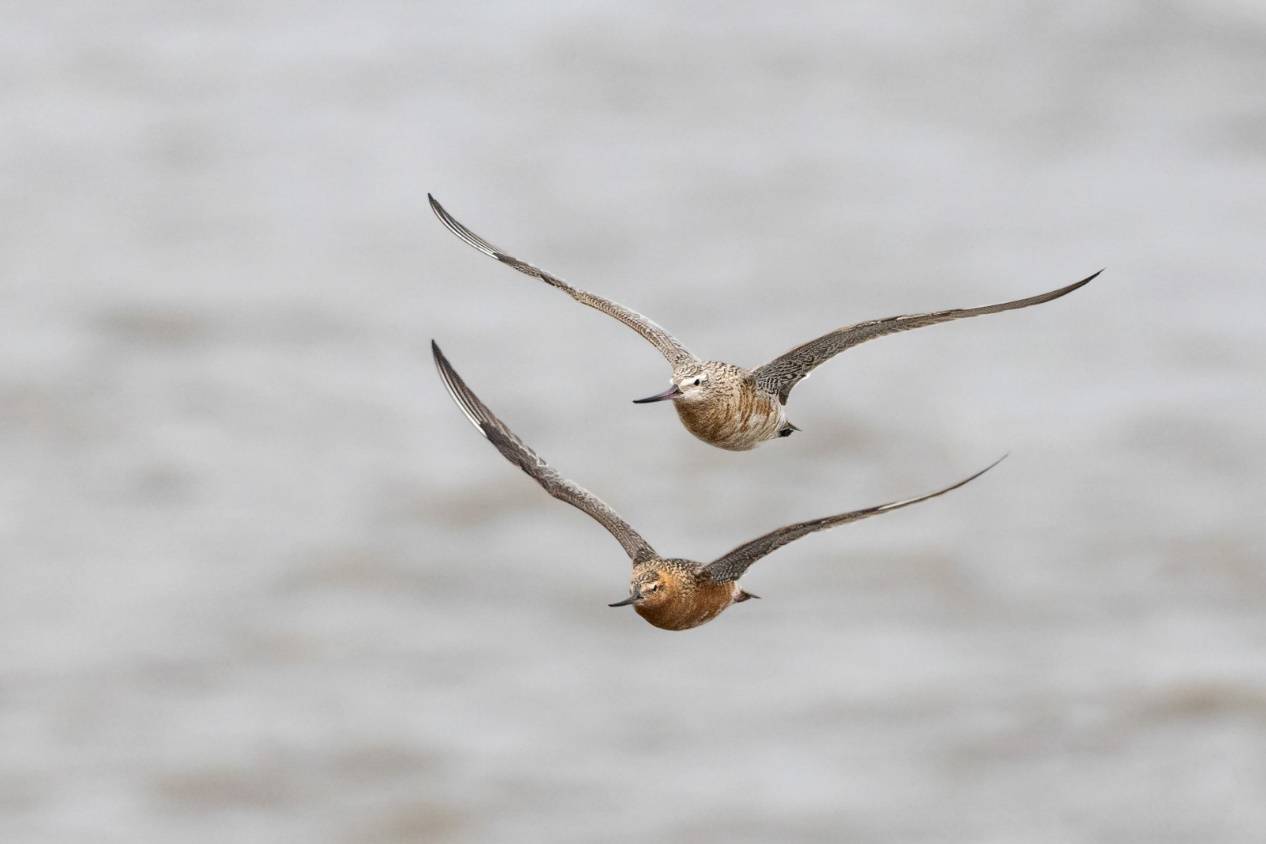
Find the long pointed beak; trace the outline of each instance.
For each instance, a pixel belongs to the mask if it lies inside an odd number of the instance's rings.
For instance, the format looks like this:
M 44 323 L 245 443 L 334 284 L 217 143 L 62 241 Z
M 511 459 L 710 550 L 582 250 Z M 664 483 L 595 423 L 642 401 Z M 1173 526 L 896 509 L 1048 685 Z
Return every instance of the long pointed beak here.
M 608 607 L 620 607 L 633 604 L 642 596 L 636 594 L 618 602 L 609 604 Z
M 632 401 L 637 404 L 646 403 L 651 403 L 675 398 L 683 394 L 677 385 L 673 384 L 674 385 L 662 393 L 648 397 L 635 400 Z

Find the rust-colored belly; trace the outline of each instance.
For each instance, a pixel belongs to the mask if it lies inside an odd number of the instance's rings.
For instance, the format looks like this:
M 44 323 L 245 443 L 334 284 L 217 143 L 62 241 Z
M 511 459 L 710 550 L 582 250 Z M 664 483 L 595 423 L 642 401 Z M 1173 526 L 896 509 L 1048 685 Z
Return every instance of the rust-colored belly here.
M 713 619 L 736 601 L 740 591 L 736 582 L 713 584 L 700 584 L 689 593 L 665 604 L 652 607 L 635 605 L 635 611 L 649 623 L 661 629 L 674 630 L 685 630 L 701 625 Z
M 775 438 L 783 422 L 782 409 L 777 399 L 750 388 L 745 388 L 709 401 L 691 402 L 679 401 L 673 403 L 683 424 L 694 436 L 710 444 L 724 449 L 738 451 L 749 450 L 767 440 Z

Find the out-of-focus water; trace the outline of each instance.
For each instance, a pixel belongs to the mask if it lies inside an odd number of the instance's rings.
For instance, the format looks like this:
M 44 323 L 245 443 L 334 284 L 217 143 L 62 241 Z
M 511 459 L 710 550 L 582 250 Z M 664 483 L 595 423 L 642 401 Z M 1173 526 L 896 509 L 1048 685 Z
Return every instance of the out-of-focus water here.
M 293 4 L 10 4 L 0 34 L 0 337 L 0 838 L 6 842 L 453 841 L 1257 842 L 1266 838 L 1266 424 L 1266 284 L 1266 13 L 1260 3 L 1191 1 L 1162 4 L 745 5 Z M 479 233 L 573 281 L 647 312 L 703 355 L 754 365 L 839 324 L 901 312 L 981 304 L 1044 291 L 1108 266 L 1094 285 L 1044 307 L 882 339 L 844 354 L 795 391 L 791 417 L 805 432 L 745 455 L 710 449 L 688 437 L 668 407 L 628 404 L 667 385 L 664 362 L 628 329 L 464 247 L 429 215 L 428 189 Z M 547 458 L 618 508 L 664 553 L 707 560 L 773 525 L 935 489 L 1010 451 L 1011 459 L 981 481 L 934 502 L 800 541 L 757 565 L 744 583 L 763 596 L 688 634 L 666 634 L 604 604 L 625 595 L 626 561 L 602 528 L 547 497 L 478 438 L 441 390 L 428 357 L 432 336 L 486 401 Z

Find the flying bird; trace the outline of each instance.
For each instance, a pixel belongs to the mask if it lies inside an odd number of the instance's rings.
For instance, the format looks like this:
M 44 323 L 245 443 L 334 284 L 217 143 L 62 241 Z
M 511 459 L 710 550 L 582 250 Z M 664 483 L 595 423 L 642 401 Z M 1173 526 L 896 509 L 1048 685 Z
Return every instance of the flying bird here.
M 925 495 L 784 526 L 742 544 L 710 563 L 662 557 L 639 533 L 598 497 L 561 475 L 534 452 L 485 405 L 456 372 L 433 340 L 433 356 L 442 382 L 467 419 L 507 460 L 521 468 L 552 496 L 586 513 L 609 531 L 621 545 L 633 564 L 628 597 L 608 605 L 612 607 L 632 606 L 639 615 L 653 626 L 669 630 L 684 630 L 704 624 L 734 604 L 758 597 L 744 590 L 738 581 L 751 565 L 782 546 L 811 533 L 909 506 L 944 494 L 965 485 L 996 465 L 1001 459 L 957 483 Z
M 666 358 L 672 369 L 671 386 L 663 392 L 633 402 L 640 404 L 671 400 L 684 427 L 697 438 L 713 446 L 732 451 L 747 451 L 766 441 L 801 430 L 787 419 L 785 408 L 791 390 L 816 367 L 849 348 L 877 337 L 959 319 L 1025 308 L 1058 299 L 1091 282 L 1101 271 L 1061 288 L 1027 298 L 987 306 L 887 317 L 842 327 L 796 347 L 762 366 L 750 369 L 724 362 L 699 359 L 665 329 L 646 317 L 622 305 L 570 285 L 559 278 L 496 247 L 457 221 L 430 193 L 429 204 L 440 221 L 461 240 L 486 255 L 561 290 L 579 302 L 610 315 L 641 335 Z

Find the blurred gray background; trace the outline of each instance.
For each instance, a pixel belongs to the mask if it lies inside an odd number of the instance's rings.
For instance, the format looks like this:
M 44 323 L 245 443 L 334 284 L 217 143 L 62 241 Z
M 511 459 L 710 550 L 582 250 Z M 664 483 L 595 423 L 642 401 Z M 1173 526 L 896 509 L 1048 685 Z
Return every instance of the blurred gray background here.
M 1096 4 L 623 4 L 289 3 L 5 3 L 0 31 L 0 286 L 0 838 L 6 842 L 439 841 L 1257 842 L 1266 838 L 1266 569 L 1263 561 L 1266 201 L 1266 6 L 1244 0 Z M 703 355 L 754 366 L 836 325 L 903 312 L 984 304 L 1048 290 L 1107 266 L 1096 283 L 1052 305 L 880 339 L 834 360 L 795 392 L 791 417 L 805 432 L 744 455 L 712 450 L 688 436 L 669 407 L 628 404 L 667 385 L 664 361 L 628 329 L 472 251 L 439 227 L 425 204 L 428 189 L 480 234 L 576 283 L 646 312 Z M 753 568 L 744 584 L 764 596 L 693 632 L 668 634 L 605 604 L 626 594 L 627 560 L 601 527 L 549 498 L 480 439 L 441 390 L 428 355 L 432 336 L 486 401 L 551 462 L 613 504 L 664 553 L 709 560 L 757 533 L 796 520 L 931 490 L 1012 452 L 993 474 L 937 501 L 796 542 Z

